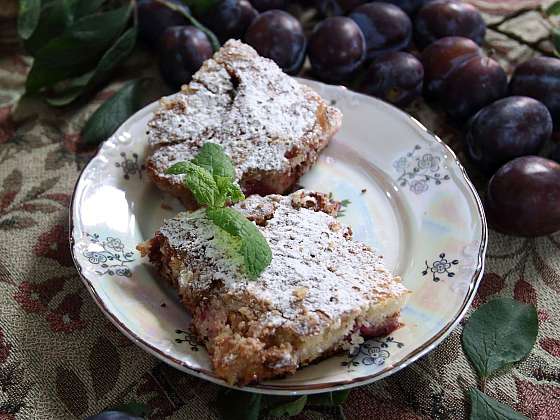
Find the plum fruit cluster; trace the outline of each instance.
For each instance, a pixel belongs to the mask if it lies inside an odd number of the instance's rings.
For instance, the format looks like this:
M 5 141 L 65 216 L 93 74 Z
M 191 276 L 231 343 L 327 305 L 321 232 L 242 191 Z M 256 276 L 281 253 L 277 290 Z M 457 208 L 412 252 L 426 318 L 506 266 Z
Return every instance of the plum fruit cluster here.
M 260 55 L 272 59 L 288 74 L 299 74 L 307 58 L 312 76 L 328 83 L 340 83 L 403 108 L 420 96 L 446 112 L 455 123 L 464 128 L 465 153 L 474 166 L 490 178 L 485 203 L 489 221 L 495 229 L 508 234 L 536 236 L 560 231 L 560 144 L 547 158 L 538 156 L 560 124 L 560 59 L 549 57 L 533 58 L 519 65 L 510 79 L 497 61 L 485 54 L 482 48 L 486 32 L 486 26 L 481 14 L 473 5 L 456 0 L 393 0 L 375 1 L 353 0 L 219 0 L 203 11 L 193 10 L 195 17 L 223 43 L 230 38 L 240 39 L 252 46 Z M 179 0 L 165 0 L 183 8 L 184 13 L 176 12 L 157 0 L 137 0 L 139 34 L 144 43 L 158 52 L 162 76 L 173 89 L 189 82 L 192 76 L 213 53 L 213 45 L 205 33 L 184 16 L 192 12 Z M 310 26 L 291 13 L 295 7 L 299 10 L 315 10 L 315 24 Z

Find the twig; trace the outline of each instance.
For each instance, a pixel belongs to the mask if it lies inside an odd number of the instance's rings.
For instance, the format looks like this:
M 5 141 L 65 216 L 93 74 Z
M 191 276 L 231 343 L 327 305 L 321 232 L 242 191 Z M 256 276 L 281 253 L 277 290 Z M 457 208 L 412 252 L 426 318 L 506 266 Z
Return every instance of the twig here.
M 172 10 L 180 13 L 189 20 L 192 25 L 206 34 L 210 41 L 215 52 L 220 48 L 220 43 L 214 33 L 207 28 L 203 25 L 195 18 L 183 7 L 180 5 L 174 4 L 168 1 L 164 0 L 155 0 L 158 2 Z

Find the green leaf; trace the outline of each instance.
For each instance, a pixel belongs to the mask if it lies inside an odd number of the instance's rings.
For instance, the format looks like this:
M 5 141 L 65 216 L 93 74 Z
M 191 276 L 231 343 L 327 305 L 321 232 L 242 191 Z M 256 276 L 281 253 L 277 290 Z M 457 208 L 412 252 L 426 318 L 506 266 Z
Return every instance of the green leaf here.
M 82 132 L 82 138 L 85 144 L 96 145 L 110 137 L 122 123 L 136 111 L 140 106 L 139 95 L 141 87 L 146 79 L 136 79 L 128 82 L 116 93 L 98 108 L 92 116 L 88 120 Z
M 181 161 L 174 164 L 165 170 L 165 174 L 170 175 L 182 175 L 187 173 L 188 169 L 192 163 L 187 161 Z
M 166 170 L 166 174 L 179 175 L 185 175 L 184 180 L 185 184 L 191 191 L 199 205 L 207 205 L 206 216 L 215 224 L 231 235 L 241 239 L 241 253 L 244 259 L 245 270 L 250 278 L 256 279 L 271 262 L 272 254 L 269 246 L 266 240 L 255 224 L 245 218 L 242 214 L 231 208 L 222 208 L 228 200 L 235 202 L 245 198 L 238 185 L 233 181 L 235 174 L 234 168 L 230 160 L 219 145 L 206 143 L 192 162 L 177 162 Z
M 254 229 L 258 230 L 254 224 L 247 219 L 239 212 L 231 208 L 218 208 L 214 209 L 207 209 L 206 213 L 208 218 L 221 228 L 231 235 L 242 239 L 251 235 L 248 231 L 250 229 Z
M 192 165 L 197 166 L 207 172 L 214 182 L 210 186 L 210 179 L 206 184 L 212 188 L 216 188 L 214 195 L 215 199 L 211 202 L 198 202 L 202 205 L 207 205 L 210 207 L 222 207 L 226 201 L 236 202 L 245 198 L 239 187 L 233 180 L 235 176 L 235 170 L 231 161 L 227 155 L 223 152 L 223 148 L 217 144 L 209 143 L 205 143 L 192 162 L 178 162 L 167 169 L 166 173 L 175 175 L 184 174 L 189 174 L 184 182 L 188 182 L 188 176 L 198 176 Z
M 464 350 L 481 377 L 485 378 L 497 370 L 511 363 L 517 362 L 527 356 L 534 345 L 538 330 L 538 323 L 537 312 L 533 306 L 520 303 L 510 298 L 497 298 L 483 305 L 473 313 L 464 328 L 462 338 Z
M 67 8 L 63 0 L 56 0 L 44 4 L 42 8 L 38 25 L 33 34 L 29 39 L 25 40 L 24 44 L 27 51 L 33 56 L 53 38 L 61 34 L 71 23 L 69 16 L 67 14 Z
M 552 43 L 553 43 L 556 55 L 558 55 L 560 51 L 560 28 L 554 28 L 551 35 L 552 37 Z
M 228 199 L 233 203 L 243 200 L 245 197 L 238 184 L 234 183 L 231 178 L 227 177 L 218 176 L 214 176 L 215 181 L 222 196 Z
M 318 394 L 313 394 L 308 397 L 308 404 L 318 406 L 334 406 L 343 404 L 347 398 L 349 394 L 350 390 L 343 390 L 339 391 L 336 391 Z
M 183 0 L 185 4 L 186 4 L 194 11 L 196 15 L 200 16 L 205 14 L 218 4 L 218 0 Z
M 26 83 L 26 92 L 31 93 L 65 79 L 85 73 L 95 65 L 103 53 L 123 30 L 129 18 L 131 10 L 131 4 L 121 8 L 103 13 L 87 16 L 76 21 L 60 35 L 50 41 L 37 52 Z
M 164 0 L 155 0 L 171 9 L 180 13 L 194 26 L 204 32 L 209 39 L 215 52 L 220 48 L 220 43 L 215 34 L 203 25 L 188 12 L 186 8 L 172 2 Z
M 223 418 L 229 420 L 258 420 L 260 412 L 262 396 L 260 394 L 256 394 L 229 389 L 221 388 L 218 394 L 217 406 Z
M 121 36 L 104 54 L 94 70 L 72 80 L 67 83 L 62 91 L 51 93 L 46 98 L 47 103 L 53 106 L 64 106 L 69 104 L 94 87 L 106 81 L 110 75 L 113 68 L 119 65 L 130 55 L 134 48 L 136 41 L 137 31 L 136 27 L 132 27 L 122 34 Z
M 67 2 L 69 11 L 71 14 L 73 19 L 78 19 L 84 17 L 97 11 L 106 0 L 64 0 Z
M 181 161 L 174 164 L 170 167 L 166 169 L 165 174 L 172 175 L 181 175 L 186 174 L 191 164 L 191 162 L 185 161 Z
M 350 388 L 345 390 L 335 391 L 331 392 L 332 396 L 333 404 L 338 405 L 343 404 L 346 400 L 350 392 Z
M 67 105 L 76 100 L 79 96 L 83 94 L 85 89 L 93 78 L 94 72 L 93 70 L 78 77 L 61 82 L 53 87 L 44 98 L 47 103 L 52 106 L 58 107 Z
M 244 258 L 245 268 L 250 278 L 257 279 L 270 263 L 272 259 L 272 255 L 271 250 L 266 240 L 258 230 L 256 230 L 256 234 L 249 237 L 242 238 L 242 248 L 241 248 Z
M 184 182 L 187 187 L 192 193 L 199 205 L 205 205 L 212 208 L 223 206 L 225 203 L 225 198 L 220 192 L 216 182 L 209 171 L 204 168 L 194 164 L 195 163 L 185 161 L 176 163 L 166 170 L 166 174 L 178 175 L 181 174 L 185 175 Z
M 513 410 L 509 407 L 489 397 L 476 389 L 470 389 L 469 392 L 471 403 L 471 411 L 470 420 L 528 420 L 528 418 L 521 414 Z
M 19 13 L 17 25 L 18 31 L 19 36 L 24 40 L 29 39 L 35 30 L 38 24 L 40 16 L 41 10 L 41 0 L 19 0 Z
M 206 169 L 214 176 L 224 177 L 234 179 L 235 177 L 235 169 L 229 157 L 225 153 L 223 147 L 215 143 L 207 142 L 202 147 L 196 156 L 192 161 L 193 163 Z
M 200 205 L 205 205 L 211 208 L 223 206 L 226 199 L 221 194 L 215 181 L 211 174 L 205 169 L 193 164 L 191 164 L 187 170 L 185 179 L 185 183 L 192 193 L 197 201 Z
M 247 273 L 250 278 L 255 279 L 263 272 L 270 263 L 272 259 L 272 252 L 266 240 L 255 224 L 247 219 L 240 213 L 234 209 L 229 208 L 206 209 L 206 214 L 209 219 L 213 221 L 216 225 L 232 235 L 240 238 L 242 243 L 241 250 L 244 258 L 245 268 Z
M 307 402 L 307 397 L 308 396 L 304 395 L 294 400 L 284 403 L 274 407 L 269 411 L 269 415 L 278 417 L 285 416 L 293 416 L 297 415 L 302 412 Z
M 551 16 L 560 15 L 560 1 L 556 1 L 549 6 L 548 7 L 545 12 L 548 16 Z

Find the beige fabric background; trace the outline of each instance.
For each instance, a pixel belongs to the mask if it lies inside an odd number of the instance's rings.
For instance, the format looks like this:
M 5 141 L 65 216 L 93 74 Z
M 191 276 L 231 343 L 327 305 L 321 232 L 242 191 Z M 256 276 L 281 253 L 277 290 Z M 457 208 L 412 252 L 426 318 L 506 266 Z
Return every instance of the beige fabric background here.
M 153 59 L 144 53 L 137 53 L 114 83 L 89 102 L 63 111 L 48 109 L 39 103 L 27 101 L 16 108 L 28 67 L 28 60 L 13 50 L 13 20 L 0 15 L 0 197 L 0 420 L 25 419 L 74 419 L 97 413 L 104 408 L 131 401 L 144 402 L 149 409 L 149 418 L 200 419 L 218 418 L 214 406 L 218 387 L 177 371 L 158 361 L 131 343 L 108 322 L 91 299 L 72 266 L 68 244 L 68 205 L 75 180 L 91 153 L 80 149 L 79 133 L 86 118 L 125 80 L 139 75 L 138 69 L 154 74 Z M 510 296 L 537 306 L 541 324 L 537 344 L 529 357 L 511 370 L 495 376 L 488 382 L 487 393 L 534 419 L 560 419 L 560 235 L 534 239 L 514 239 L 491 232 L 487 263 L 487 271 L 475 302 L 476 307 L 494 295 Z M 467 416 L 469 406 L 464 393 L 477 380 L 460 346 L 460 326 L 438 348 L 427 357 L 387 379 L 352 391 L 342 410 L 348 419 L 461 419 Z M 549 28 L 538 12 L 531 10 L 542 2 L 531 0 L 471 0 L 485 11 L 490 26 L 488 42 L 496 57 L 509 69 L 517 62 L 550 48 L 545 40 Z M 443 138 L 457 151 L 461 151 L 460 131 L 448 125 L 443 115 L 419 100 L 407 110 Z M 316 410 L 306 409 L 297 419 L 341 418 L 338 410 Z M 163 88 L 155 82 L 153 98 L 164 93 Z

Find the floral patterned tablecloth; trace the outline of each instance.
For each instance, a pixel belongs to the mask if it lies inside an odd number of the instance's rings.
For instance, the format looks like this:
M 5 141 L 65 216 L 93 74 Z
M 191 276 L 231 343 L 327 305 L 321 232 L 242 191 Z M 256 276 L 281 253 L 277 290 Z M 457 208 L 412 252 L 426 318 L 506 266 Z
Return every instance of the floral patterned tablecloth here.
M 139 51 L 121 71 L 117 80 L 89 102 L 60 111 L 47 108 L 40 103 L 25 99 L 19 102 L 30 61 L 13 49 L 18 46 L 8 38 L 15 33 L 9 7 L 0 13 L 0 205 L 0 419 L 74 419 L 97 413 L 105 408 L 132 401 L 146 404 L 150 418 L 201 419 L 219 418 L 215 408 L 218 387 L 173 369 L 144 352 L 123 336 L 101 313 L 82 284 L 72 264 L 68 241 L 68 208 L 75 180 L 92 153 L 81 147 L 79 133 L 87 117 L 126 79 L 155 72 L 154 59 Z M 511 238 L 491 232 L 486 272 L 474 304 L 475 308 L 494 295 L 511 296 L 520 301 L 537 305 L 540 323 L 537 344 L 527 359 L 488 381 L 486 393 L 511 406 L 533 419 L 560 419 L 560 234 L 531 240 Z M 297 419 L 341 418 L 343 414 L 349 419 L 460 419 L 468 417 L 467 389 L 476 385 L 476 377 L 463 352 L 460 341 L 462 328 L 458 327 L 444 342 L 427 357 L 385 380 L 352 390 L 342 409 L 305 410 Z M 470 0 L 484 11 L 489 25 L 487 40 L 494 56 L 510 70 L 516 63 L 536 54 L 550 52 L 548 40 L 549 25 L 534 8 L 543 2 L 536 0 Z M 461 137 L 458 130 L 447 124 L 445 117 L 419 100 L 407 110 L 448 142 L 457 152 L 461 153 Z M 154 83 L 152 97 L 156 98 L 166 92 L 160 84 Z

